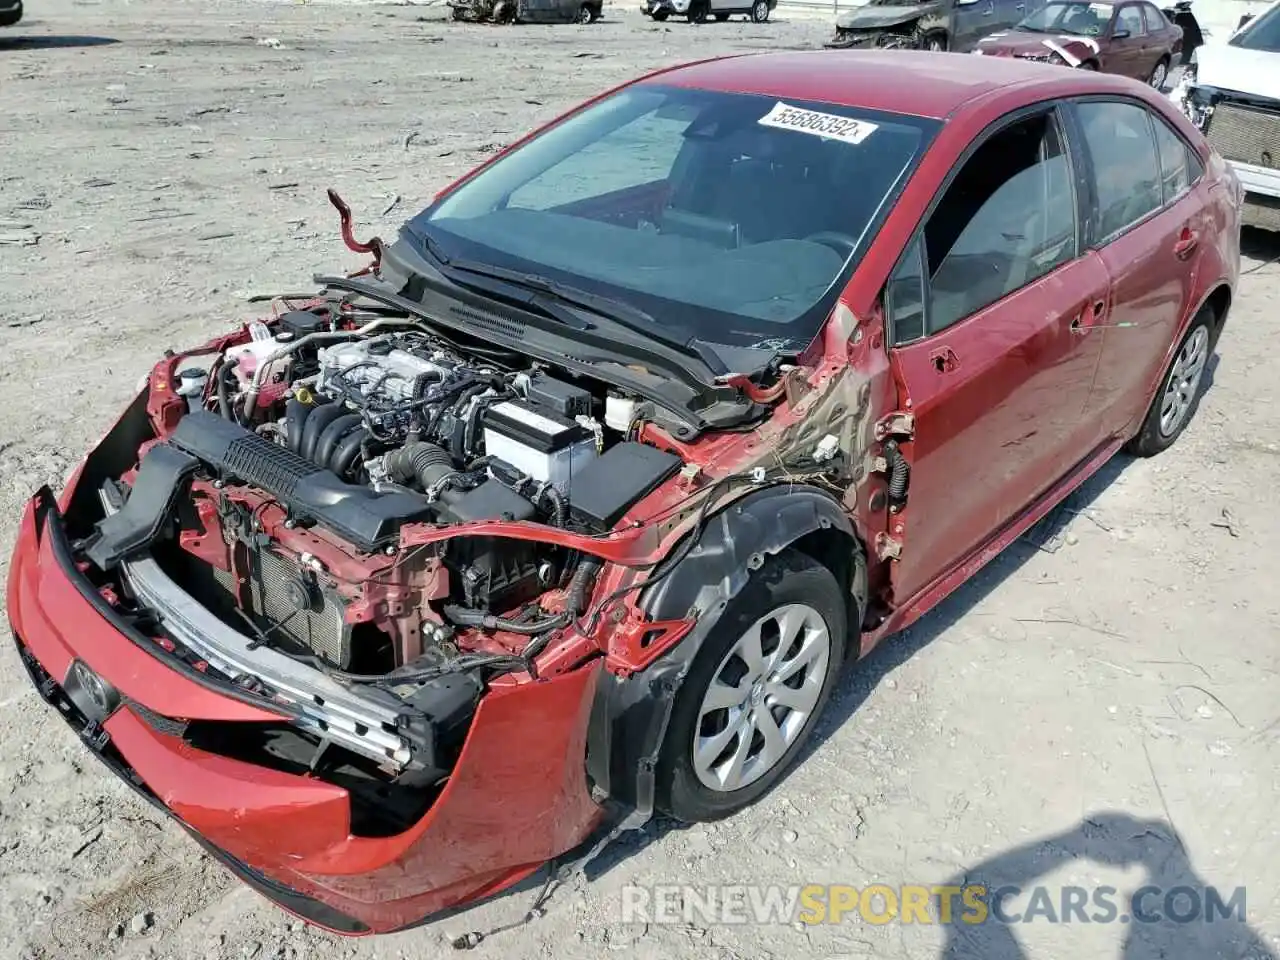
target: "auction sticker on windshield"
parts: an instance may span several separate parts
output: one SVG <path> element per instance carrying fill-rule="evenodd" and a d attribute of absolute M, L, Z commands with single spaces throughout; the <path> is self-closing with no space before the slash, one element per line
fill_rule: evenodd
<path fill-rule="evenodd" d="M 829 139 L 835 139 L 856 145 L 861 143 L 877 129 L 877 125 L 855 119 L 803 109 L 779 101 L 758 123 L 766 126 L 806 133 Z"/>

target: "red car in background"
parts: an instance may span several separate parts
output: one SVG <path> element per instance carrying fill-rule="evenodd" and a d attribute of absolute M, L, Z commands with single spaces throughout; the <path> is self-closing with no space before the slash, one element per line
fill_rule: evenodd
<path fill-rule="evenodd" d="M 1052 0 L 1006 31 L 995 32 L 981 39 L 972 52 L 980 55 L 1018 58 L 1125 76 L 1146 82 L 1159 91 L 1164 87 L 1170 69 L 1182 51 L 1183 29 L 1171 22 L 1162 10 L 1147 0 L 1129 0 L 1115 3 L 1086 0 Z"/>
<path fill-rule="evenodd" d="M 860 657 L 945 598 L 1121 450 L 1148 457 L 1170 447 L 1190 422 L 1237 284 L 1240 186 L 1226 164 L 1166 98 L 1111 76 L 946 54 L 861 51 L 734 56 L 661 71 L 602 95 L 509 149 L 445 191 L 390 243 L 356 241 L 340 199 L 346 243 L 370 256 L 360 273 L 326 278 L 316 296 L 283 298 L 263 321 L 159 360 L 136 399 L 56 495 L 44 487 L 27 504 L 10 571 L 7 608 L 17 649 L 36 687 L 104 762 L 261 893 L 309 921 L 349 935 L 394 930 L 509 887 L 623 815 L 641 824 L 657 809 L 688 822 L 728 816 L 763 795 L 796 760 L 847 659 Z"/>

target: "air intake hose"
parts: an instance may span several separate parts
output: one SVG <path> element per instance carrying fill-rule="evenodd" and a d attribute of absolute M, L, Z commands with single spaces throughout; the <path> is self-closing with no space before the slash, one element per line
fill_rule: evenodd
<path fill-rule="evenodd" d="M 423 441 L 409 443 L 387 455 L 384 462 L 391 478 L 397 482 L 403 483 L 416 480 L 423 491 L 428 491 L 447 478 L 459 473 L 447 451 L 437 445 Z"/>

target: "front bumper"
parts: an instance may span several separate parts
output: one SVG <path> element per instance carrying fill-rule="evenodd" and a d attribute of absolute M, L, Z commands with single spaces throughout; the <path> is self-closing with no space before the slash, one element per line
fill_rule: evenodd
<path fill-rule="evenodd" d="M 195 749 L 173 731 L 184 720 L 200 719 L 239 724 L 281 720 L 273 711 L 183 672 L 151 641 L 112 618 L 112 609 L 73 565 L 58 506 L 46 488 L 28 503 L 15 548 L 8 587 L 8 613 L 15 640 L 33 683 L 115 773 L 173 817 L 237 875 L 284 908 L 313 923 L 346 934 L 393 931 L 505 889 L 536 871 L 545 861 L 581 843 L 601 821 L 602 810 L 588 795 L 585 767 L 587 727 L 599 664 L 543 681 L 492 689 L 482 700 L 457 765 L 439 797 L 414 827 L 389 838 L 353 835 L 348 791 L 316 778 L 285 773 Z M 82 663 L 118 694 L 97 718 L 67 694 L 76 663 Z"/>

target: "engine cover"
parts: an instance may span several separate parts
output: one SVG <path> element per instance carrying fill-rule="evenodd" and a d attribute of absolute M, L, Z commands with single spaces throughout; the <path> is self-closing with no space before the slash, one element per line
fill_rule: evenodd
<path fill-rule="evenodd" d="M 319 351 L 320 371 L 316 389 L 324 395 L 347 400 L 364 407 L 375 396 L 382 402 L 394 405 L 412 400 L 417 379 L 426 376 L 435 380 L 443 380 L 456 365 L 441 353 L 428 360 L 401 348 L 393 335 L 341 343 Z"/>

